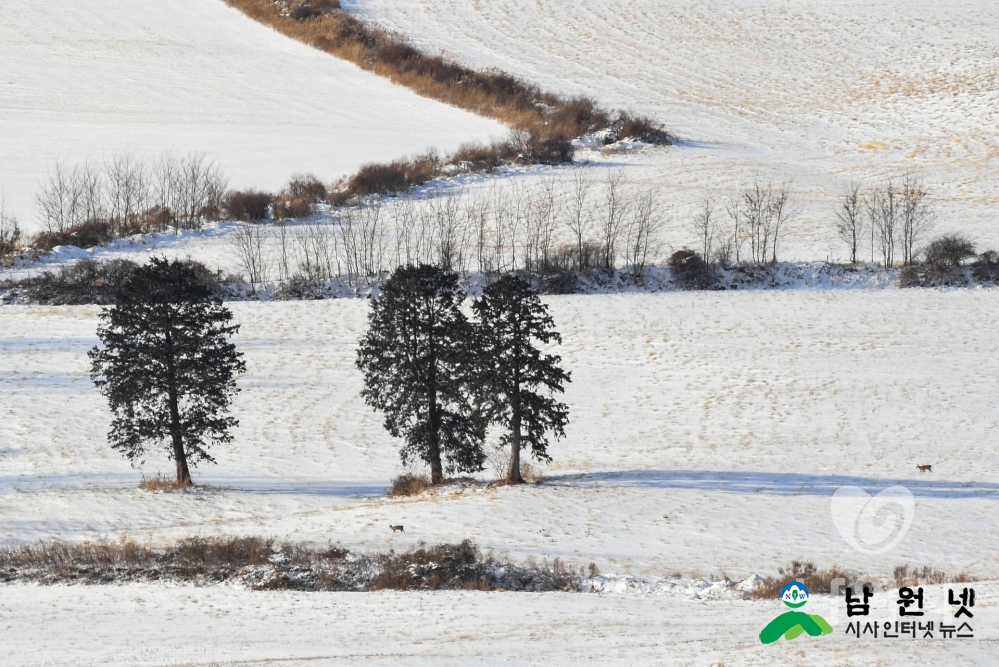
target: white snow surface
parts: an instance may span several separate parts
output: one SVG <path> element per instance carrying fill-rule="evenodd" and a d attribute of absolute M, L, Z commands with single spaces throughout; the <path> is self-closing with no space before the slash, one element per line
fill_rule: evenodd
<path fill-rule="evenodd" d="M 115 151 L 132 151 L 141 156 L 154 156 L 165 150 L 203 152 L 220 162 L 232 177 L 232 186 L 277 189 L 295 172 L 311 173 L 330 180 L 355 171 L 362 163 L 389 160 L 434 147 L 447 151 L 466 141 L 505 135 L 506 129 L 495 122 L 418 96 L 370 73 L 283 36 L 216 0 L 103 0 L 31 2 L 0 0 L 0 190 L 8 200 L 7 213 L 17 215 L 28 232 L 36 228 L 32 198 L 54 162 L 100 161 Z"/>
<path fill-rule="evenodd" d="M 841 599 L 813 595 L 805 610 L 822 616 L 834 627 L 833 635 L 762 645 L 756 636 L 769 621 L 787 609 L 777 601 L 701 601 L 642 595 L 595 595 L 564 593 L 331 593 L 250 592 L 223 587 L 203 588 L 144 585 L 112 586 L 50 586 L 0 585 L 0 663 L 14 667 L 86 667 L 106 664 L 147 666 L 208 665 L 262 667 L 275 664 L 295 666 L 528 666 L 739 665 L 861 666 L 954 664 L 987 667 L 999 661 L 999 583 L 976 583 L 975 639 L 911 638 L 856 638 L 845 633 L 847 625 Z M 926 614 L 936 622 L 951 620 L 953 609 L 946 606 L 947 586 L 925 587 Z M 894 591 L 874 596 L 870 619 L 897 619 Z"/>
<path fill-rule="evenodd" d="M 804 261 L 847 258 L 845 247 L 834 235 L 836 197 L 850 180 L 871 182 L 889 172 L 911 169 L 923 174 L 939 221 L 936 232 L 964 232 L 983 245 L 999 246 L 999 7 L 991 0 L 883 0 L 579 0 L 512 0 L 494 3 L 459 0 L 345 0 L 345 6 L 390 29 L 398 30 L 429 51 L 444 51 L 473 66 L 498 67 L 554 91 L 591 96 L 607 108 L 621 108 L 659 118 L 683 140 L 679 147 L 634 153 L 580 155 L 598 163 L 624 167 L 630 181 L 660 186 L 673 209 L 673 222 L 666 236 L 674 246 L 695 242 L 689 223 L 703 198 L 714 197 L 719 208 L 758 174 L 793 180 L 802 209 L 786 245 L 785 259 Z"/>
<path fill-rule="evenodd" d="M 558 349 L 573 377 L 565 397 L 572 415 L 566 439 L 553 445 L 545 484 L 516 487 L 454 486 L 422 498 L 390 499 L 383 496 L 390 479 L 402 472 L 397 445 L 361 398 L 362 376 L 354 366 L 356 345 L 366 326 L 366 300 L 232 304 L 249 369 L 234 407 L 240 423 L 234 444 L 217 449 L 218 464 L 195 469 L 196 491 L 155 495 L 136 488 L 142 474 L 172 473 L 164 451 L 151 450 L 137 471 L 105 443 L 110 415 L 88 376 L 87 349 L 96 343 L 97 307 L 5 307 L 0 313 L 0 533 L 3 543 L 56 537 L 74 540 L 124 536 L 153 541 L 192 535 L 251 534 L 373 551 L 472 538 L 488 550 L 518 558 L 558 556 L 580 567 L 594 561 L 603 573 L 655 578 L 677 574 L 741 580 L 753 574 L 767 575 L 796 558 L 886 577 L 900 563 L 995 577 L 999 535 L 991 529 L 999 496 L 999 474 L 993 449 L 999 432 L 999 364 L 994 333 L 999 327 L 999 308 L 992 290 L 859 291 L 622 294 L 547 298 L 565 343 Z M 849 547 L 832 523 L 831 496 L 842 485 L 875 492 L 897 484 L 907 487 L 916 499 L 911 530 L 889 554 L 869 557 Z M 933 473 L 919 474 L 916 464 L 933 464 Z M 388 524 L 405 524 L 406 534 L 391 532 Z"/>

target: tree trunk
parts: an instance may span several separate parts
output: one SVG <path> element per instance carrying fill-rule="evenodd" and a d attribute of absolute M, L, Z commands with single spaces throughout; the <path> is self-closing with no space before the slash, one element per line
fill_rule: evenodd
<path fill-rule="evenodd" d="M 511 433 L 510 439 L 511 447 L 510 463 L 506 480 L 509 484 L 519 484 L 524 482 L 521 474 L 520 461 L 521 439 L 521 410 L 519 390 L 520 386 L 519 381 L 519 369 L 515 374 L 513 387 L 515 394 L 512 398 Z"/>
<path fill-rule="evenodd" d="M 166 342 L 167 352 L 166 359 L 167 371 L 168 399 L 170 414 L 170 429 L 176 466 L 177 484 L 184 486 L 188 486 L 192 484 L 191 478 L 183 442 L 176 381 L 172 341 L 169 329 L 166 334 Z"/>
<path fill-rule="evenodd" d="M 430 441 L 428 445 L 427 457 L 431 468 L 431 482 L 434 486 L 444 484 L 444 478 L 440 446 L 440 418 L 438 413 L 436 383 L 436 369 L 432 369 L 431 374 L 428 407 L 430 426 Z"/>

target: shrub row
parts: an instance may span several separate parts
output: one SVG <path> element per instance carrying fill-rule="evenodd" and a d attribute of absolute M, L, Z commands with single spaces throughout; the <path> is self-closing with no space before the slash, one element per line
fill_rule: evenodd
<path fill-rule="evenodd" d="M 17 281 L 0 282 L 0 290 L 16 292 L 7 299 L 43 305 L 86 305 L 90 304 L 107 305 L 113 303 L 117 292 L 138 266 L 135 262 L 123 259 L 102 259 L 86 258 L 61 267 L 57 272 L 45 271 L 40 275 Z M 188 264 L 192 266 L 201 280 L 220 296 L 226 293 L 217 276 L 203 264 L 188 260 Z"/>
<path fill-rule="evenodd" d="M 529 134 L 539 145 L 558 140 L 564 141 L 600 130 L 606 131 L 608 141 L 630 137 L 661 144 L 671 144 L 675 139 L 650 119 L 619 113 L 613 114 L 598 107 L 593 100 L 581 97 L 566 97 L 554 94 L 497 69 L 477 70 L 462 65 L 445 56 L 428 54 L 410 45 L 403 36 L 370 26 L 350 14 L 334 11 L 331 2 L 321 9 L 311 9 L 321 3 L 284 0 L 225 0 L 229 5 L 293 38 L 385 77 L 422 95 L 478 114 L 494 118 Z"/>
<path fill-rule="evenodd" d="M 128 539 L 79 543 L 52 541 L 0 547 L 0 582 L 69 583 L 119 583 L 153 581 L 183 582 L 198 585 L 237 583 L 254 590 L 348 591 L 387 590 L 483 590 L 578 591 L 585 572 L 573 570 L 556 558 L 553 562 L 512 564 L 482 553 L 472 541 L 428 546 L 422 543 L 410 550 L 369 555 L 352 553 L 335 545 L 320 547 L 302 544 L 277 545 L 273 539 L 252 536 L 242 537 L 186 538 L 159 548 Z"/>

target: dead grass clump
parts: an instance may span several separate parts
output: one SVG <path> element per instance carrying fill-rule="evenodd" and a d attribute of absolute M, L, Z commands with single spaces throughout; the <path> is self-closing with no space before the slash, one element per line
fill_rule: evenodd
<path fill-rule="evenodd" d="M 38 251 L 49 251 L 59 246 L 74 246 L 82 248 L 92 248 L 108 242 L 115 238 L 113 227 L 110 222 L 102 220 L 93 220 L 69 227 L 60 231 L 47 231 L 37 234 L 31 242 L 31 246 Z"/>
<path fill-rule="evenodd" d="M 417 549 L 399 554 L 391 552 L 378 558 L 382 570 L 371 585 L 371 590 L 490 590 L 492 581 L 487 568 L 492 566 L 491 559 L 484 559 L 475 544 L 468 539 L 458 544 L 445 544 L 428 547 L 422 543 Z"/>
<path fill-rule="evenodd" d="M 314 203 L 324 200 L 327 195 L 327 187 L 320 179 L 313 175 L 308 175 L 294 174 L 286 187 L 287 193 L 294 198 L 307 199 Z"/>
<path fill-rule="evenodd" d="M 139 489 L 152 492 L 168 493 L 188 488 L 194 485 L 188 480 L 184 482 L 179 482 L 175 479 L 158 475 L 148 479 L 143 478 L 139 485 Z"/>
<path fill-rule="evenodd" d="M 431 152 L 411 159 L 398 160 L 383 164 L 370 163 L 362 166 L 357 173 L 347 181 L 344 194 L 349 197 L 362 197 L 372 195 L 380 195 L 404 192 L 415 186 L 423 184 L 441 175 L 441 161 L 435 153 Z"/>
<path fill-rule="evenodd" d="M 289 4 L 289 16 L 296 20 L 303 20 L 328 14 L 341 8 L 339 0 L 298 0 Z"/>
<path fill-rule="evenodd" d="M 391 497 L 397 497 L 417 495 L 432 487 L 431 481 L 428 477 L 421 475 L 403 474 L 393 480 L 388 495 Z"/>
<path fill-rule="evenodd" d="M 716 285 L 717 277 L 713 267 L 701 257 L 700 253 L 687 249 L 682 249 L 673 253 L 668 260 L 668 265 L 671 270 L 673 281 L 676 286 L 685 290 L 705 290 L 710 289 Z"/>
<path fill-rule="evenodd" d="M 555 165 L 572 162 L 575 149 L 569 134 L 549 134 L 530 134 L 524 143 L 518 157 L 523 162 L 533 164 Z"/>
<path fill-rule="evenodd" d="M 633 116 L 622 113 L 615 124 L 616 136 L 617 140 L 630 139 L 658 145 L 671 145 L 675 143 L 675 137 L 650 118 L 643 116 Z"/>
<path fill-rule="evenodd" d="M 793 581 L 799 581 L 807 587 L 810 593 L 831 594 L 831 584 L 834 579 L 842 579 L 850 583 L 855 577 L 855 573 L 834 567 L 819 571 L 812 562 L 793 561 L 790 566 L 779 568 L 777 577 L 767 577 L 754 591 L 753 596 L 758 599 L 764 599 L 778 597 L 786 584 Z"/>
<path fill-rule="evenodd" d="M 293 219 L 307 217 L 313 212 L 313 202 L 310 198 L 300 197 L 295 197 L 286 191 L 282 191 L 275 199 L 273 207 L 273 217 L 276 219 Z"/>
<path fill-rule="evenodd" d="M 257 537 L 239 537 L 209 538 L 193 537 L 179 540 L 163 554 L 163 559 L 172 564 L 179 570 L 188 574 L 206 574 L 248 566 L 265 564 L 274 551 L 274 540 Z"/>
<path fill-rule="evenodd" d="M 270 207 L 274 200 L 273 195 L 253 189 L 242 191 L 231 191 L 225 198 L 225 208 L 229 216 L 240 221 L 260 221 L 267 218 Z"/>
<path fill-rule="evenodd" d="M 981 283 L 990 283 L 999 282 L 999 251 L 988 250 L 981 253 L 972 265 L 972 274 L 975 280 Z"/>
<path fill-rule="evenodd" d="M 488 171 L 500 166 L 516 157 L 516 152 L 510 142 L 495 142 L 489 145 L 478 143 L 464 143 L 451 155 L 449 160 L 452 164 L 460 166 L 466 171 L 473 172 L 479 172 Z"/>
<path fill-rule="evenodd" d="M 530 484 L 540 484 L 544 482 L 546 478 L 543 472 L 538 468 L 530 464 L 525 463 L 521 465 L 521 475 L 524 481 Z"/>
<path fill-rule="evenodd" d="M 16 218 L 5 213 L 2 200 L 0 203 L 0 259 L 14 254 L 19 250 L 22 233 L 19 223 Z"/>
<path fill-rule="evenodd" d="M 946 583 L 953 580 L 948 578 L 945 572 L 926 566 L 919 568 L 911 568 L 907 565 L 901 565 L 894 568 L 893 575 L 897 587 L 913 587 L 923 585 L 931 585 L 935 584 Z M 966 572 L 959 576 L 967 577 Z M 963 582 L 968 579 L 962 579 Z"/>

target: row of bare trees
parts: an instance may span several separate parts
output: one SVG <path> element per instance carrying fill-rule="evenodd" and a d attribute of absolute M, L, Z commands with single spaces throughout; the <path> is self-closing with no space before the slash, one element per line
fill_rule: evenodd
<path fill-rule="evenodd" d="M 895 175 L 890 175 L 866 189 L 860 182 L 850 182 L 841 197 L 837 213 L 837 233 L 849 249 L 851 262 L 857 264 L 862 247 L 869 237 L 872 264 L 878 251 L 885 267 L 891 267 L 896 263 L 898 250 L 902 252 L 901 263 L 906 266 L 916 263 L 916 246 L 933 227 L 936 217 L 927 199 L 927 193 L 920 176 L 911 170 Z"/>
<path fill-rule="evenodd" d="M 575 169 L 567 181 L 548 177 L 533 185 L 497 183 L 491 188 L 467 192 L 461 189 L 435 189 L 422 198 L 374 199 L 362 205 L 331 209 L 330 219 L 311 219 L 297 223 L 279 221 L 266 227 L 247 223 L 233 237 L 234 250 L 241 269 L 251 283 L 268 282 L 275 267 L 280 281 L 296 275 L 314 284 L 342 275 L 352 282 L 362 276 L 375 276 L 401 265 L 432 264 L 449 271 L 495 273 L 522 270 L 540 275 L 570 270 L 614 269 L 623 262 L 639 278 L 649 264 L 657 260 L 663 245 L 660 234 L 665 219 L 654 190 L 631 188 L 617 172 L 604 181 L 591 180 L 583 169 Z"/>
<path fill-rule="evenodd" d="M 885 267 L 894 266 L 900 258 L 903 265 L 911 265 L 917 261 L 917 249 L 935 223 L 935 215 L 930 205 L 921 176 L 912 170 L 886 176 L 867 188 L 857 181 L 849 184 L 841 197 L 837 211 L 837 234 L 849 249 L 851 263 L 856 264 L 865 245 L 869 244 L 872 263 L 878 254 Z M 801 208 L 795 199 L 790 181 L 757 176 L 743 192 L 726 203 L 724 220 L 711 199 L 706 200 L 694 216 L 692 225 L 701 257 L 722 265 L 747 262 L 758 264 L 776 263 L 779 250 Z"/>
<path fill-rule="evenodd" d="M 766 177 L 757 175 L 749 187 L 725 203 L 725 215 L 719 215 L 714 200 L 706 199 L 693 217 L 692 227 L 702 259 L 723 265 L 746 262 L 757 264 L 776 263 L 781 244 L 785 241 L 790 227 L 800 211 L 800 206 L 794 197 L 792 183 L 788 180 L 779 180 L 773 175 Z"/>
<path fill-rule="evenodd" d="M 112 155 L 102 163 L 83 162 L 70 167 L 60 161 L 55 164 L 35 198 L 36 214 L 44 230 L 50 234 L 62 234 L 86 224 L 98 222 L 108 224 L 113 235 L 121 235 L 137 231 L 151 231 L 200 227 L 205 220 L 219 220 L 228 186 L 228 178 L 220 166 L 202 153 L 177 154 L 167 151 L 151 161 L 141 160 L 131 153 L 121 152 Z"/>

